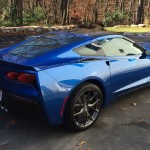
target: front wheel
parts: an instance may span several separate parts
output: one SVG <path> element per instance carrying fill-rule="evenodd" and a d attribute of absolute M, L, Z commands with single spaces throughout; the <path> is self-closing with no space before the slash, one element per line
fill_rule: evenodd
<path fill-rule="evenodd" d="M 75 90 L 67 106 L 65 114 L 65 124 L 73 129 L 81 131 L 86 129 L 93 125 L 94 123 L 97 119 L 99 115 L 102 108 L 103 102 L 103 96 L 101 91 L 98 86 L 95 85 L 91 83 L 87 83 L 83 84 Z"/>

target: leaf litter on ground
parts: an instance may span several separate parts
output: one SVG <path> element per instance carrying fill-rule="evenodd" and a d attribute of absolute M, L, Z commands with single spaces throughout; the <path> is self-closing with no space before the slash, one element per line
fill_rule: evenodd
<path fill-rule="evenodd" d="M 85 141 L 81 141 L 76 145 L 78 146 L 82 146 L 87 143 Z"/>
<path fill-rule="evenodd" d="M 143 118 L 139 120 L 138 119 L 138 123 L 144 122 L 146 120 Z"/>
<path fill-rule="evenodd" d="M 127 107 L 121 107 L 120 110 L 125 111 L 129 110 L 128 109 Z"/>
<path fill-rule="evenodd" d="M 16 120 L 12 120 L 9 122 L 8 123 L 6 126 L 5 124 L 5 128 L 9 128 L 16 125 L 17 124 Z"/>
<path fill-rule="evenodd" d="M 130 104 L 133 106 L 134 106 L 138 105 L 135 103 Z"/>

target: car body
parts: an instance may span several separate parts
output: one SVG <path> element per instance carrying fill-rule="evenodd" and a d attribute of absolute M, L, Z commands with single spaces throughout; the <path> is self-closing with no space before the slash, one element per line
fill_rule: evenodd
<path fill-rule="evenodd" d="M 141 46 L 130 40 L 120 35 L 108 35 L 92 36 L 84 35 L 68 32 L 52 32 L 32 38 L 31 38 L 24 41 L 0 52 L 0 67 L 1 71 L 0 76 L 0 88 L 3 94 L 1 103 L 4 108 L 8 108 L 16 107 L 21 110 L 27 105 L 26 110 L 32 105 L 40 110 L 45 118 L 50 124 L 55 125 L 64 123 L 66 110 L 71 108 L 70 104 L 78 89 L 86 83 L 92 83 L 90 84 L 95 85 L 101 90 L 101 94 L 103 97 L 103 102 L 102 107 L 103 107 L 111 103 L 119 96 L 128 92 L 150 84 L 150 54 L 149 56 L 150 49 L 144 49 L 144 44 Z M 93 123 L 79 129 L 84 129 L 92 125 Z M 31 114 L 34 109 L 31 107 Z M 93 122 L 97 119 L 97 115 L 94 121 L 92 118 Z M 83 109 L 87 109 L 85 105 Z"/>

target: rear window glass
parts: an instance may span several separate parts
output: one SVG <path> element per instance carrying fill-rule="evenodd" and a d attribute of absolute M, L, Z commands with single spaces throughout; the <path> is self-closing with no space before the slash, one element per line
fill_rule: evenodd
<path fill-rule="evenodd" d="M 65 45 L 73 42 L 76 41 L 82 40 L 84 38 L 79 35 L 71 33 L 50 33 L 48 34 L 47 34 L 32 40 L 22 45 L 17 47 L 11 51 L 9 53 L 13 55 L 16 55 L 28 58 L 32 58 L 50 51 L 56 48 L 58 48 Z"/>

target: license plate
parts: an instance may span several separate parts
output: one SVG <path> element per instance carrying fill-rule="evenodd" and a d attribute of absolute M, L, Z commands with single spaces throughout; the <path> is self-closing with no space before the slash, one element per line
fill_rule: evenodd
<path fill-rule="evenodd" d="M 0 102 L 2 99 L 2 91 L 0 89 Z"/>

